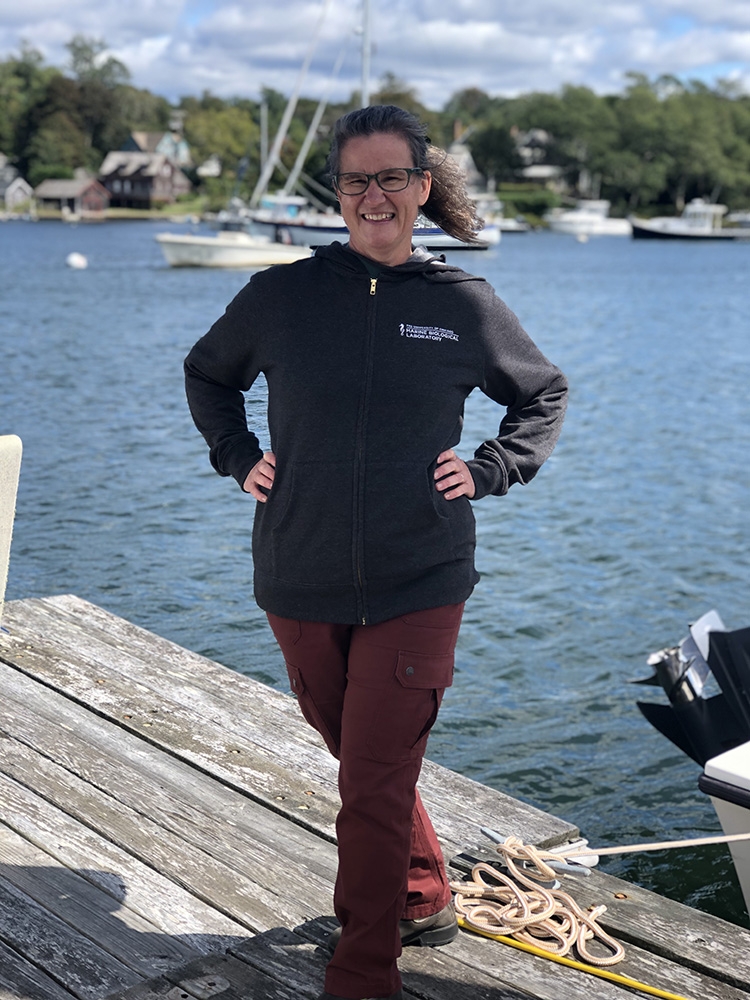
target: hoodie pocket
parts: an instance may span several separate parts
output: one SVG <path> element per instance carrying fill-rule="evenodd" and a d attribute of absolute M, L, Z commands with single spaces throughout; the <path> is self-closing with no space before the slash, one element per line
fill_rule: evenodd
<path fill-rule="evenodd" d="M 452 520 L 446 507 L 448 503 L 436 490 L 433 478 L 433 467 L 425 468 L 409 463 L 383 463 L 367 467 L 364 508 L 365 573 L 368 579 L 398 579 L 419 573 L 432 566 L 452 560 L 454 552 Z"/>
<path fill-rule="evenodd" d="M 267 557 L 271 574 L 277 578 L 300 585 L 317 586 L 349 584 L 352 578 L 351 527 L 353 487 L 351 465 L 347 463 L 314 462 L 296 464 L 282 472 L 274 486 L 268 504 L 267 518 L 256 544 Z"/>

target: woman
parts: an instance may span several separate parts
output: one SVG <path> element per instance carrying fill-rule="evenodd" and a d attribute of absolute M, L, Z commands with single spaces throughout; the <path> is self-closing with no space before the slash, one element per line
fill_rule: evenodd
<path fill-rule="evenodd" d="M 452 683 L 454 650 L 464 604 L 479 577 L 474 567 L 475 529 L 470 502 L 532 479 L 556 443 L 565 408 L 566 378 L 540 352 L 486 282 L 412 247 L 412 230 L 419 210 L 458 238 L 472 239 L 479 225 L 455 165 L 429 143 L 419 119 L 393 106 L 375 106 L 347 114 L 336 123 L 329 169 L 350 236 L 348 244 L 320 248 L 311 259 L 258 272 L 186 358 L 187 393 L 194 420 L 208 442 L 212 464 L 220 475 L 230 475 L 257 501 L 253 533 L 255 601 L 267 612 L 303 714 L 340 761 L 339 866 L 333 904 L 342 929 L 334 936 L 322 1000 L 402 997 L 397 961 L 403 944 L 444 944 L 458 933 L 439 844 L 416 790 L 425 745 L 446 688 Z M 477 386 L 506 410 L 496 437 L 481 444 L 467 463 L 457 453 L 465 398 Z M 246 422 L 243 394 L 262 371 L 267 379 L 271 451 L 264 454 Z"/>

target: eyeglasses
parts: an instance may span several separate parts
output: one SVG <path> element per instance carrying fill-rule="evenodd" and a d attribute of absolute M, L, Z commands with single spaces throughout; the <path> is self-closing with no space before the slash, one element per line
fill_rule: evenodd
<path fill-rule="evenodd" d="M 419 167 L 411 168 L 393 168 L 382 170 L 373 174 L 369 174 L 362 172 L 346 172 L 333 175 L 333 181 L 336 189 L 340 194 L 351 195 L 360 195 L 366 191 L 373 179 L 381 189 L 387 192 L 396 192 L 405 189 L 410 182 L 412 174 L 423 174 L 423 169 Z"/>

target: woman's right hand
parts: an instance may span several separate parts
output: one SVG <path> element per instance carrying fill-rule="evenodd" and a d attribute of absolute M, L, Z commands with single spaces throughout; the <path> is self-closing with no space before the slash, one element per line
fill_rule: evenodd
<path fill-rule="evenodd" d="M 263 457 L 249 472 L 243 484 L 243 490 L 253 496 L 257 501 L 265 503 L 268 495 L 261 490 L 271 490 L 274 481 L 276 460 L 274 452 L 265 452 Z"/>

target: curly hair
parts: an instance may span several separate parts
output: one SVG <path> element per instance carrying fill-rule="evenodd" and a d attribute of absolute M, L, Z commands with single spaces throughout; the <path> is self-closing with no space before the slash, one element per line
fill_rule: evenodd
<path fill-rule="evenodd" d="M 350 139 L 384 133 L 402 136 L 411 150 L 414 166 L 430 172 L 432 179 L 430 194 L 420 212 L 450 235 L 465 242 L 473 243 L 478 241 L 477 234 L 484 224 L 476 212 L 476 206 L 467 193 L 464 175 L 458 163 L 443 150 L 431 144 L 424 124 L 413 114 L 393 105 L 373 105 L 345 114 L 336 121 L 327 164 L 328 176 L 333 177 L 339 172 L 342 149 Z"/>

